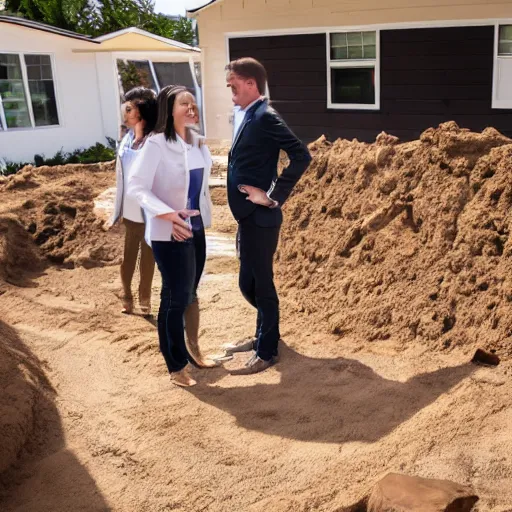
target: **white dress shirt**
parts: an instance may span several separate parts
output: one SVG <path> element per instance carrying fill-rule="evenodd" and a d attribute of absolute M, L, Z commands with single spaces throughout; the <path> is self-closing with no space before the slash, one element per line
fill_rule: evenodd
<path fill-rule="evenodd" d="M 262 99 L 261 97 L 251 103 L 243 109 L 239 106 L 235 106 L 233 114 L 234 114 L 233 121 L 234 128 L 233 131 L 233 143 L 236 139 L 239 131 L 244 121 L 246 113 L 252 106 Z"/>

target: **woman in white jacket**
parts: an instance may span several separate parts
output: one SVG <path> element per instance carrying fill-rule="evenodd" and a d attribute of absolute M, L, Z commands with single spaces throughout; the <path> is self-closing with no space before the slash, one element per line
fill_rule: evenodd
<path fill-rule="evenodd" d="M 123 260 L 120 268 L 121 280 L 123 288 L 123 313 L 129 314 L 133 312 L 133 299 L 131 285 L 138 258 L 140 251 L 140 262 L 139 305 L 143 315 L 151 315 L 151 292 L 155 263 L 151 249 L 144 240 L 144 233 L 145 229 L 142 211 L 136 200 L 127 196 L 126 189 L 133 162 L 143 146 L 148 135 L 154 128 L 157 117 L 156 95 L 152 90 L 142 87 L 135 87 L 125 94 L 122 107 L 124 122 L 129 130 L 119 145 L 116 164 L 116 196 L 114 212 L 109 225 L 113 225 L 122 218 L 125 229 L 125 238 Z"/>
<path fill-rule="evenodd" d="M 208 148 L 203 144 L 191 143 L 189 126 L 194 124 L 196 103 L 194 97 L 183 86 L 168 86 L 161 90 L 157 100 L 158 108 L 158 118 L 155 129 L 134 163 L 128 187 L 128 194 L 136 198 L 146 215 L 146 240 L 152 247 L 155 260 L 162 277 L 161 301 L 158 317 L 158 333 L 161 350 L 174 383 L 181 386 L 190 386 L 196 383 L 190 376 L 188 370 L 189 362 L 201 367 L 212 367 L 216 364 L 201 357 L 198 347 L 199 310 L 197 299 L 197 288 L 206 260 L 205 228 L 210 226 L 212 209 L 208 184 L 212 161 Z M 188 346 L 185 339 L 184 327 L 187 327 Z"/>

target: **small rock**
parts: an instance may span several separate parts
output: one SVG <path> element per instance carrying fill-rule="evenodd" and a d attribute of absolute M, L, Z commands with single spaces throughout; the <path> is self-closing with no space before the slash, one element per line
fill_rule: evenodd
<path fill-rule="evenodd" d="M 345 508 L 344 512 L 450 512 L 454 511 L 461 512 L 470 512 L 478 499 L 471 488 L 450 481 L 420 478 L 393 473 L 389 473 L 374 486 L 372 490 L 355 505 Z"/>
<path fill-rule="evenodd" d="M 483 364 L 493 366 L 498 366 L 500 362 L 500 358 L 495 354 L 491 352 L 488 352 L 482 349 L 478 349 L 475 353 L 471 362 L 478 364 Z"/>

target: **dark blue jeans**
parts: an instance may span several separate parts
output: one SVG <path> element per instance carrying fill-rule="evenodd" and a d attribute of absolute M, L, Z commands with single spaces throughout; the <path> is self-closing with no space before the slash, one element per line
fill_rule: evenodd
<path fill-rule="evenodd" d="M 158 331 L 160 348 L 170 373 L 182 370 L 192 358 L 186 349 L 183 316 L 186 309 L 197 297 L 197 288 L 204 268 L 206 257 L 206 245 L 204 228 L 194 232 L 193 238 L 183 242 L 171 241 L 153 241 L 152 245 L 154 257 L 162 278 L 161 300 L 158 316 Z"/>
<path fill-rule="evenodd" d="M 280 338 L 279 323 L 279 301 L 273 278 L 273 258 L 277 247 L 280 227 L 263 227 L 256 225 L 251 217 L 239 221 L 239 248 L 240 262 L 239 285 L 244 298 L 257 310 L 257 323 L 255 348 L 258 356 L 264 360 L 271 360 L 278 352 L 278 342 Z"/>

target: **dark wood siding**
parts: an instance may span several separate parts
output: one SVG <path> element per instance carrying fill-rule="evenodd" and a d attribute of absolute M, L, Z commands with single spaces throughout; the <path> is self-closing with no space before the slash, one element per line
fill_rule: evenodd
<path fill-rule="evenodd" d="M 325 133 L 331 140 L 340 137 L 371 141 L 383 130 L 407 140 L 416 139 L 425 128 L 453 119 L 461 126 L 478 132 L 491 125 L 512 137 L 512 110 L 492 110 L 492 86 L 494 26 L 381 31 L 381 88 L 380 93 L 381 107 L 379 111 L 337 110 L 327 108 L 327 83 L 326 34 L 242 38 L 230 39 L 230 58 L 252 56 L 262 61 L 267 68 L 272 103 L 299 137 L 309 141 Z"/>

